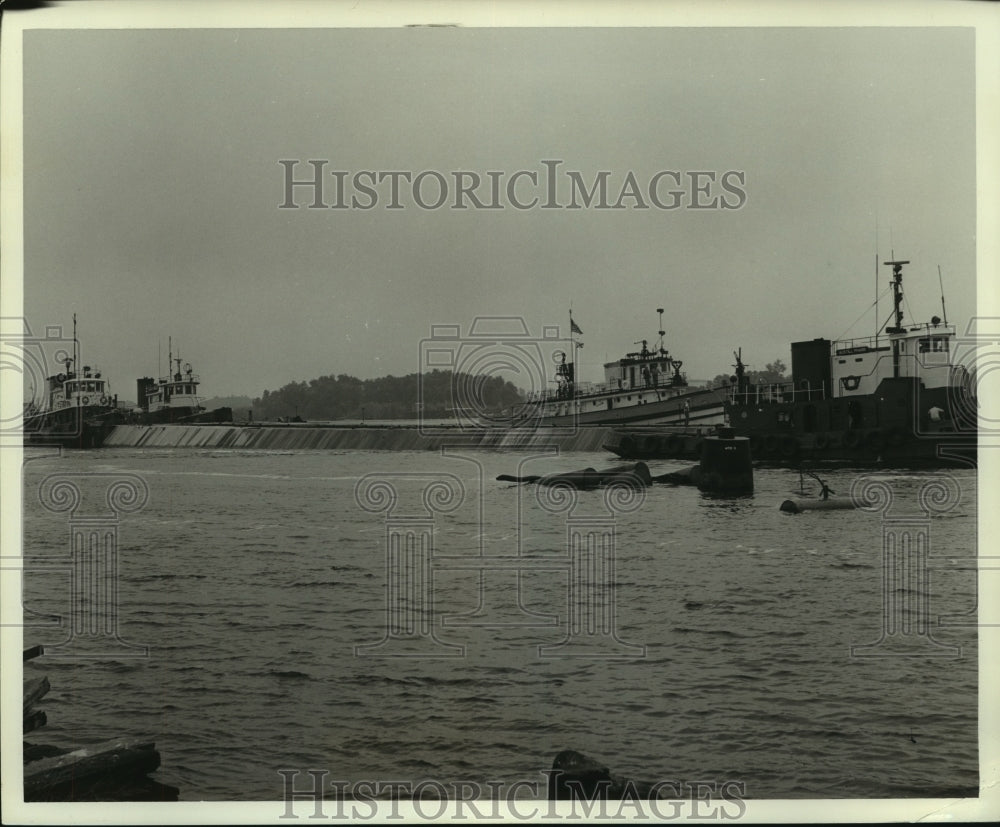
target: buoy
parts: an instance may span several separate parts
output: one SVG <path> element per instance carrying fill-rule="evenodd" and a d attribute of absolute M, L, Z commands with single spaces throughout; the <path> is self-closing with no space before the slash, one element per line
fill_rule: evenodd
<path fill-rule="evenodd" d="M 717 435 L 701 439 L 701 459 L 699 464 L 681 470 L 669 472 L 653 478 L 654 482 L 696 486 L 704 492 L 722 494 L 745 494 L 753 491 L 753 474 L 749 439 L 745 437 L 735 437 L 731 428 L 719 430 Z"/>
<path fill-rule="evenodd" d="M 750 443 L 748 438 L 735 436 L 732 428 L 723 428 L 715 435 L 703 440 L 700 456 L 699 471 L 694 482 L 703 491 L 722 493 L 748 493 L 753 491 L 754 484 Z"/>

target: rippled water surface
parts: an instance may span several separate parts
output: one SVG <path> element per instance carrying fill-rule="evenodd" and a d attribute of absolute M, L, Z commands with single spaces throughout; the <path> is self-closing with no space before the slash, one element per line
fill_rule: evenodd
<path fill-rule="evenodd" d="M 606 455 L 578 454 L 531 460 L 517 453 L 247 452 L 114 449 L 46 457 L 29 451 L 25 469 L 26 609 L 25 643 L 57 644 L 66 630 L 43 625 L 46 614 L 67 615 L 70 518 L 40 505 L 38 487 L 51 474 L 75 475 L 85 494 L 76 515 L 104 513 L 103 490 L 118 474 L 138 474 L 149 487 L 146 506 L 119 518 L 119 628 L 122 641 L 150 647 L 148 658 L 42 658 L 25 665 L 26 676 L 48 674 L 53 689 L 42 705 L 50 722 L 30 740 L 64 745 L 95 743 L 116 736 L 150 736 L 162 755 L 158 779 L 180 787 L 183 800 L 268 800 L 282 797 L 281 769 L 327 768 L 333 780 L 539 781 L 557 752 L 568 747 L 598 757 L 617 773 L 639 779 L 739 780 L 750 798 L 947 796 L 973 793 L 978 784 L 975 604 L 976 480 L 974 471 L 951 471 L 961 498 L 952 510 L 929 517 L 929 582 L 903 583 L 882 594 L 883 518 L 857 510 L 781 514 L 777 505 L 800 490 L 796 471 L 758 469 L 752 498 L 710 499 L 694 489 L 654 486 L 640 503 L 613 502 L 616 568 L 606 585 L 615 602 L 613 657 L 551 657 L 567 635 L 573 589 L 567 564 L 568 533 L 607 529 L 611 518 L 603 492 L 580 492 L 576 505 L 537 498 L 536 487 L 495 482 L 496 475 L 608 466 Z M 433 530 L 433 609 L 418 616 L 434 632 L 398 657 L 385 657 L 386 647 L 355 649 L 384 640 L 387 626 L 386 536 L 423 512 L 422 493 L 432 479 L 448 481 L 459 498 L 434 500 Z M 932 638 L 908 626 L 921 654 L 905 657 L 851 657 L 851 647 L 880 640 L 885 605 L 926 606 Z M 891 516 L 921 515 L 918 492 L 936 473 L 880 470 L 892 493 Z M 359 479 L 374 472 L 392 479 L 396 498 L 390 513 L 362 509 L 354 492 Z M 839 496 L 861 472 L 843 469 L 822 474 Z M 654 475 L 680 466 L 651 464 Z"/>

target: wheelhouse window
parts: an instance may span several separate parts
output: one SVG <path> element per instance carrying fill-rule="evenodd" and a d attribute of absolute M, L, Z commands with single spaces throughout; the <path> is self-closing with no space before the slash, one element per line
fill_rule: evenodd
<path fill-rule="evenodd" d="M 949 340 L 945 337 L 924 337 L 919 340 L 919 353 L 934 352 L 947 352 L 949 348 Z"/>

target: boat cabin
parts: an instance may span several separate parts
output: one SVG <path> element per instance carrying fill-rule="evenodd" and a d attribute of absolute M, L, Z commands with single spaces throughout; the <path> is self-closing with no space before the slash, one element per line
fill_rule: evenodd
<path fill-rule="evenodd" d="M 108 405 L 112 401 L 107 380 L 103 379 L 99 371 L 93 371 L 90 366 L 84 366 L 80 374 L 71 369 L 72 360 L 66 360 L 66 372 L 48 377 L 48 408 L 52 410 L 69 407 L 102 406 Z"/>
<path fill-rule="evenodd" d="M 670 353 L 661 347 L 655 350 L 648 349 L 648 340 L 641 340 L 642 347 L 640 351 L 627 353 L 624 358 L 604 364 L 605 386 L 611 390 L 636 390 L 645 388 L 682 387 L 687 384 L 680 372 L 683 363 L 670 357 Z"/>
<path fill-rule="evenodd" d="M 796 398 L 803 395 L 811 399 L 873 395 L 883 380 L 890 378 L 918 378 L 926 389 L 944 387 L 954 383 L 951 353 L 956 328 L 944 324 L 935 315 L 930 323 L 895 329 L 883 336 L 834 341 L 823 339 L 792 343 L 792 371 L 794 387 L 782 391 L 783 396 L 791 392 Z"/>
<path fill-rule="evenodd" d="M 144 377 L 137 380 L 137 393 L 139 403 L 144 410 L 151 412 L 175 408 L 180 409 L 197 408 L 199 404 L 198 390 L 201 378 L 194 374 L 190 364 L 185 364 L 183 374 L 180 368 L 180 359 L 176 359 L 178 369 L 168 376 L 155 380 L 149 377 Z"/>
<path fill-rule="evenodd" d="M 967 391 L 971 378 L 963 365 L 954 364 L 955 329 L 934 315 L 927 323 L 903 325 L 902 308 L 902 266 L 908 262 L 885 262 L 893 268 L 894 322 L 874 336 L 841 340 L 816 339 L 791 343 L 792 381 L 778 384 L 753 384 L 745 375 L 745 367 L 737 355 L 737 368 L 729 399 L 730 420 L 737 425 L 763 430 L 808 432 L 890 426 L 907 427 L 915 422 L 922 428 L 934 428 L 926 422 L 948 419 L 952 400 Z"/>

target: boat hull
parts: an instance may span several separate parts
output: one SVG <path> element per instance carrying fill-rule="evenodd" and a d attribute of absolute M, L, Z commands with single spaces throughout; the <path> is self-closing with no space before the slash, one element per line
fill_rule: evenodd
<path fill-rule="evenodd" d="M 229 406 L 206 411 L 199 408 L 178 406 L 159 409 L 155 411 L 141 411 L 136 415 L 137 424 L 148 425 L 172 424 L 227 423 L 232 422 L 232 410 Z"/>
<path fill-rule="evenodd" d="M 100 448 L 119 421 L 118 411 L 104 407 L 90 406 L 68 408 L 27 418 L 23 425 L 23 441 L 26 446 L 55 446 L 73 449 L 91 449 Z"/>
<path fill-rule="evenodd" d="M 735 433 L 750 438 L 753 459 L 783 465 L 813 464 L 830 462 L 902 466 L 975 466 L 977 457 L 977 432 L 973 406 L 967 406 L 960 387 L 925 388 L 917 379 L 896 378 L 883 380 L 874 394 L 842 398 L 806 400 L 790 402 L 738 399 L 727 405 L 727 413 Z M 926 413 L 935 407 L 941 412 L 939 419 L 932 421 Z"/>
<path fill-rule="evenodd" d="M 534 408 L 527 407 L 517 419 L 526 424 L 534 424 L 544 427 L 568 428 L 583 425 L 645 425 L 662 424 L 666 425 L 711 426 L 723 424 L 725 419 L 725 392 L 715 389 L 699 389 L 690 392 L 658 398 L 654 391 L 639 392 L 580 397 L 560 403 L 545 402 Z M 575 401 L 576 411 L 571 407 Z M 623 403 L 615 404 L 621 398 Z"/>

